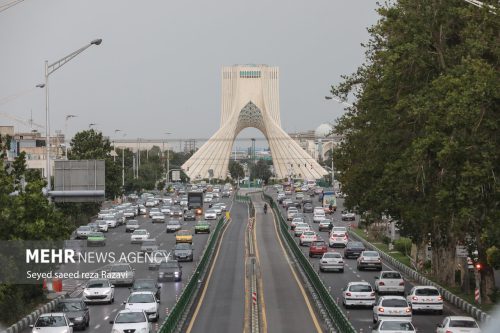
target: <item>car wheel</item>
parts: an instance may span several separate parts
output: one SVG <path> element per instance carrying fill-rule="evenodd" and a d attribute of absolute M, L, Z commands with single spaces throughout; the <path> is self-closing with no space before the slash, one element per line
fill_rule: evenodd
<path fill-rule="evenodd" d="M 360 271 L 362 270 L 360 266 L 357 266 L 357 270 Z"/>
<path fill-rule="evenodd" d="M 377 318 L 376 320 L 375 316 L 373 316 L 373 323 L 376 324 L 377 322 Z"/>
<path fill-rule="evenodd" d="M 342 269 L 341 268 L 340 273 L 344 273 L 344 269 Z"/>
<path fill-rule="evenodd" d="M 343 303 L 343 304 L 343 305 L 345 309 L 349 309 L 351 307 L 344 302 Z"/>
<path fill-rule="evenodd" d="M 438 310 L 438 315 L 443 315 L 443 310 Z"/>

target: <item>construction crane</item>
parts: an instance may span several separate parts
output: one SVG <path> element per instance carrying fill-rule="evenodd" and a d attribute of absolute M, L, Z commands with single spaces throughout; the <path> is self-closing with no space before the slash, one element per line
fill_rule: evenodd
<path fill-rule="evenodd" d="M 41 125 L 34 122 L 32 121 L 34 120 L 30 119 L 27 121 L 17 117 L 5 113 L 1 113 L 0 111 L 0 116 L 17 122 L 26 126 L 28 126 L 32 128 L 35 127 L 42 129 L 45 129 L 45 127 Z"/>

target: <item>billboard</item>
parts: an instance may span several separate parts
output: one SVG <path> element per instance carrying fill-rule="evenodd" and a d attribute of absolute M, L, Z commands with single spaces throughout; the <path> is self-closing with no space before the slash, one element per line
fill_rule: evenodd
<path fill-rule="evenodd" d="M 104 200 L 105 186 L 105 160 L 56 160 L 54 163 L 54 190 L 50 192 L 50 196 L 57 202 L 91 202 Z"/>

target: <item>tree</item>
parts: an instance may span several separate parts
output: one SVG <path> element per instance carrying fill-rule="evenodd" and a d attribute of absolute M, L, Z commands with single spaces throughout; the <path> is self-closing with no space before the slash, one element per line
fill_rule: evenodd
<path fill-rule="evenodd" d="M 490 301 L 493 290 L 493 269 L 488 265 L 486 250 L 500 242 L 499 208 L 499 184 L 496 180 L 500 166 L 500 145 L 498 133 L 499 113 L 499 50 L 498 18 L 485 7 L 481 9 L 470 5 L 463 1 L 401 0 L 396 3 L 382 6 L 378 9 L 381 19 L 370 29 L 371 39 L 366 46 L 366 63 L 332 90 L 332 94 L 344 99 L 350 94 L 354 94 L 358 101 L 336 123 L 336 132 L 344 135 L 345 140 L 334 154 L 336 168 L 340 170 L 343 189 L 348 195 L 346 205 L 377 216 L 388 214 L 398 220 L 402 234 L 411 237 L 416 244 L 431 242 L 433 251 L 432 264 L 433 275 L 441 282 L 451 285 L 455 285 L 455 248 L 457 243 L 473 239 L 484 267 L 481 271 L 483 300 Z"/>
<path fill-rule="evenodd" d="M 121 184 L 121 168 L 118 164 L 114 162 L 110 155 L 112 147 L 108 138 L 104 138 L 101 132 L 98 132 L 93 129 L 77 132 L 70 142 L 71 149 L 67 157 L 72 160 L 76 160 L 97 159 L 106 161 L 105 163 L 106 198 L 113 199 L 122 193 Z"/>
<path fill-rule="evenodd" d="M 251 178 L 254 179 L 261 179 L 266 183 L 268 183 L 269 179 L 272 175 L 272 174 L 269 167 L 265 160 L 259 159 L 257 163 L 251 167 Z"/>
<path fill-rule="evenodd" d="M 245 174 L 244 169 L 242 165 L 236 161 L 232 160 L 229 161 L 228 169 L 230 173 L 232 179 L 236 180 L 240 178 L 240 179 L 244 178 Z"/>

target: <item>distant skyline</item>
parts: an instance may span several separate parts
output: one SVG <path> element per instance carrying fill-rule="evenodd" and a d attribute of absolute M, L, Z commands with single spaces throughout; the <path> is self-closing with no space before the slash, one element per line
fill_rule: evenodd
<path fill-rule="evenodd" d="M 28 121 L 33 113 L 34 123 L 45 124 L 45 108 L 44 91 L 34 86 L 44 81 L 44 61 L 54 62 L 96 38 L 103 38 L 101 46 L 92 46 L 51 75 L 49 80 L 51 125 L 52 135 L 57 130 L 65 131 L 65 116 L 70 113 L 78 116 L 67 121 L 69 137 L 78 131 L 88 129 L 90 123 L 97 123 L 93 128 L 112 138 L 162 138 L 165 132 L 171 132 L 170 138 L 208 138 L 220 127 L 221 71 L 223 65 L 255 63 L 280 67 L 280 98 L 282 127 L 288 132 L 313 130 L 323 122 L 332 122 L 343 113 L 343 105 L 323 98 L 329 94 L 330 85 L 338 83 L 342 74 L 351 74 L 364 60 L 364 51 L 360 44 L 368 40 L 367 28 L 378 20 L 375 1 L 271 1 L 242 1 L 224 0 L 213 2 L 199 1 L 179 2 L 154 0 L 144 1 L 111 0 L 103 1 L 26 0 L 0 14 L 0 42 L 3 46 L 0 56 L 0 125 L 14 125 L 19 132 L 30 128 L 5 118 L 2 113 Z M 263 137 L 256 129 L 245 129 L 238 137 Z M 115 136 L 115 129 L 121 129 Z"/>

